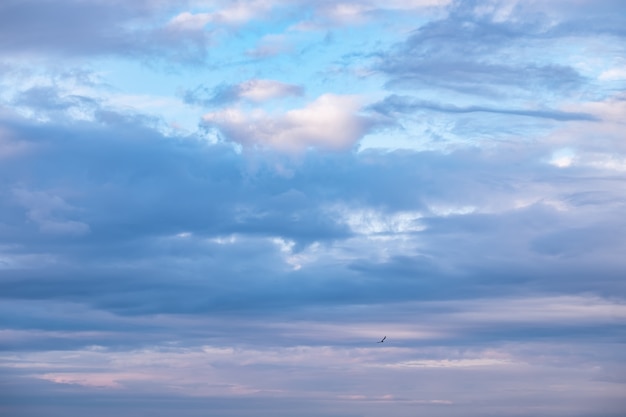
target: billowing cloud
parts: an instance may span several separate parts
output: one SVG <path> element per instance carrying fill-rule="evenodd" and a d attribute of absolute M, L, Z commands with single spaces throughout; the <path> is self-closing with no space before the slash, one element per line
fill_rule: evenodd
<path fill-rule="evenodd" d="M 326 94 L 321 96 L 303 108 L 291 110 L 281 115 L 273 115 L 258 111 L 248 114 L 236 108 L 231 108 L 205 114 L 203 119 L 206 126 L 216 126 L 227 139 L 245 146 L 269 147 L 286 151 L 299 151 L 309 148 L 332 150 L 345 150 L 355 145 L 374 125 L 374 120 L 360 114 L 361 102 L 357 97 Z"/>

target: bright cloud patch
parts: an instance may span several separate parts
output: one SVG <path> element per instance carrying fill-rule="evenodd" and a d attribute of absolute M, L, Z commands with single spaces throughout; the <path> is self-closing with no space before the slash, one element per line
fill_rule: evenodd
<path fill-rule="evenodd" d="M 232 25 L 243 24 L 251 20 L 261 18 L 272 6 L 272 2 L 264 1 L 247 1 L 245 2 L 231 2 L 222 8 L 208 12 L 193 13 L 188 11 L 182 12 L 177 15 L 169 21 L 168 26 L 172 28 L 187 30 L 202 30 L 208 23 Z"/>
<path fill-rule="evenodd" d="M 344 150 L 353 146 L 374 125 L 372 120 L 359 114 L 361 103 L 356 97 L 325 94 L 303 108 L 291 110 L 281 115 L 273 115 L 260 111 L 249 113 L 233 108 L 205 114 L 203 120 L 207 125 L 217 127 L 229 140 L 247 146 L 269 147 L 284 151 L 301 151 L 307 148 L 316 148 L 328 150 Z"/>
<path fill-rule="evenodd" d="M 273 80 L 259 79 L 252 79 L 238 85 L 239 96 L 245 99 L 256 102 L 261 102 L 276 98 L 301 95 L 303 91 L 302 87 Z"/>

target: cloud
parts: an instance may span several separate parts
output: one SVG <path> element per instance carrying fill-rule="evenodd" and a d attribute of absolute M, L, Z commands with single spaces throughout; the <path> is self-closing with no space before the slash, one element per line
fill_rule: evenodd
<path fill-rule="evenodd" d="M 538 291 L 599 291 L 587 274 L 603 275 L 607 292 L 621 293 L 621 284 L 613 278 L 623 266 L 624 239 L 606 239 L 608 231 L 620 226 L 625 195 L 614 183 L 622 174 L 573 165 L 565 170 L 541 161 L 550 149 L 530 143 L 509 148 L 506 143 L 490 150 L 459 150 L 451 153 L 370 151 L 328 154 L 310 151 L 297 161 L 271 151 L 238 153 L 225 143 L 210 144 L 198 137 L 167 137 L 146 119 L 100 109 L 95 120 L 72 123 L 53 121 L 34 123 L 18 116 L 2 121 L 9 135 L 33 147 L 33 152 L 13 155 L 1 167 L 0 174 L 5 181 L 0 207 L 2 213 L 3 283 L 0 293 L 11 299 L 46 299 L 77 303 L 125 315 L 180 313 L 194 315 L 209 312 L 261 312 L 310 306 L 470 297 L 517 293 L 521 282 Z M 318 104 L 303 108 L 292 120 L 288 113 L 276 121 L 299 121 L 307 127 L 309 117 L 319 116 Z M 286 175 L 274 168 L 280 164 L 291 173 Z M 343 118 L 351 115 L 343 105 Z M 344 101 L 331 102 L 335 108 Z"/>
<path fill-rule="evenodd" d="M 189 12 L 182 12 L 171 19 L 168 23 L 168 27 L 175 30 L 190 30 L 195 31 L 204 29 L 206 25 L 214 20 L 214 16 L 209 13 L 199 13 L 193 14 Z"/>
<path fill-rule="evenodd" d="M 378 0 L 346 1 L 337 2 L 333 1 L 313 1 L 303 0 L 299 2 L 300 6 L 312 9 L 312 14 L 291 27 L 297 30 L 325 30 L 344 26 L 363 25 L 382 19 L 388 18 L 391 13 L 405 14 L 411 14 L 415 16 L 422 16 L 435 9 L 441 9 L 449 4 L 451 0 L 402 0 L 382 1 Z"/>
<path fill-rule="evenodd" d="M 24 56 L 35 55 L 52 57 L 63 56 L 120 56 L 132 58 L 196 62 L 205 58 L 208 41 L 208 34 L 197 30 L 175 30 L 157 23 L 161 14 L 172 8 L 172 4 L 142 0 L 129 4 L 118 1 L 103 1 L 85 2 L 73 0 L 64 0 L 57 2 L 27 0 L 23 1 L 8 0 L 0 5 L 0 53 L 8 57 L 12 54 Z"/>
<path fill-rule="evenodd" d="M 57 120 L 35 121 L 13 114 L 3 114 L 2 125 L 9 135 L 31 145 L 37 151 L 10 156 L 0 167 L 2 182 L 0 204 L 0 327 L 0 349 L 9 352 L 0 359 L 5 408 L 23 411 L 25 394 L 68 415 L 79 405 L 133 396 L 137 409 L 146 410 L 153 394 L 176 410 L 183 403 L 207 411 L 236 407 L 244 415 L 261 404 L 276 415 L 294 415 L 285 402 L 311 405 L 311 415 L 373 410 L 390 404 L 446 410 L 467 398 L 484 399 L 483 389 L 506 397 L 498 406 L 505 412 L 535 396 L 538 382 L 547 395 L 536 404 L 571 405 L 567 410 L 590 410 L 600 391 L 610 410 L 621 410 L 621 377 L 614 364 L 623 362 L 621 350 L 615 348 L 624 319 L 623 255 L 626 241 L 607 232 L 623 229 L 624 188 L 615 186 L 624 174 L 573 165 L 564 170 L 541 160 L 552 147 L 531 142 L 484 149 L 460 149 L 453 152 L 417 151 L 308 152 L 297 160 L 271 151 L 238 153 L 225 143 L 209 143 L 201 137 L 166 136 L 146 119 L 99 108 L 95 119 L 72 123 Z M 88 225 L 89 233 L 43 233 L 44 222 L 74 222 Z M 567 379 L 572 385 L 566 396 L 552 384 Z M 379 380 L 396 381 L 398 385 L 380 393 Z M 445 391 L 429 392 L 433 379 L 446 386 Z M 495 406 L 472 406 L 482 416 Z M 285 176 L 274 168 L 279 163 L 292 172 Z M 381 335 L 388 335 L 385 346 L 374 345 Z M 578 402 L 571 404 L 571 390 L 576 391 Z M 467 392 L 470 379 L 478 390 Z"/>
<path fill-rule="evenodd" d="M 269 115 L 262 111 L 257 111 L 247 114 L 236 108 L 222 110 L 205 114 L 203 120 L 206 125 L 216 127 L 228 140 L 247 146 L 269 147 L 283 151 L 296 152 L 311 148 L 315 148 L 335 151 L 348 149 L 355 145 L 374 125 L 374 120 L 359 114 L 361 104 L 357 97 L 326 94 L 319 97 L 304 108 L 291 110 L 281 115 Z"/>
<path fill-rule="evenodd" d="M 181 12 L 170 19 L 166 26 L 169 29 L 177 31 L 202 31 L 210 24 L 217 27 L 224 26 L 233 26 L 238 27 L 246 24 L 254 20 L 262 19 L 268 16 L 271 9 L 279 6 L 281 2 L 260 0 L 254 0 L 245 2 L 237 1 L 220 1 L 207 5 L 210 10 L 203 12 L 193 12 L 187 11 Z"/>
<path fill-rule="evenodd" d="M 218 106 L 234 103 L 244 100 L 254 103 L 262 103 L 270 100 L 289 97 L 300 96 L 304 93 L 303 87 L 274 80 L 264 79 L 251 79 L 238 84 L 222 84 L 211 90 L 204 86 L 200 86 L 193 90 L 186 91 L 183 96 L 184 101 L 189 104 L 197 104 L 209 107 Z"/>
<path fill-rule="evenodd" d="M 506 18 L 498 14 L 499 8 L 482 10 L 470 4 L 455 3 L 446 18 L 428 23 L 418 28 L 406 41 L 387 53 L 383 53 L 376 68 L 389 77 L 388 85 L 392 88 L 432 89 L 440 88 L 464 94 L 488 97 L 519 95 L 532 88 L 535 94 L 539 91 L 557 91 L 564 94 L 577 89 L 587 81 L 573 66 L 546 60 L 546 55 L 530 56 L 523 53 L 528 44 L 546 42 L 553 38 L 547 25 L 548 17 L 540 14 L 525 14 L 516 6 Z"/>
<path fill-rule="evenodd" d="M 254 403 L 285 417 L 293 412 L 291 404 L 311 404 L 312 415 L 345 409 L 346 415 L 357 410 L 383 412 L 392 405 L 405 404 L 411 413 L 421 406 L 431 413 L 441 406 L 443 415 L 467 415 L 466 406 L 461 410 L 449 406 L 480 397 L 484 388 L 505 398 L 500 402 L 490 401 L 488 405 L 471 405 L 482 414 L 496 407 L 508 412 L 511 403 L 528 408 L 529 397 L 534 408 L 568 403 L 575 410 L 591 410 L 600 390 L 608 416 L 621 411 L 621 379 L 613 379 L 620 371 L 607 366 L 624 355 L 596 338 L 592 340 L 572 334 L 556 336 L 557 326 L 536 339 L 526 335 L 494 343 L 478 324 L 500 322 L 501 329 L 517 326 L 529 315 L 532 319 L 529 331 L 538 333 L 542 318 L 533 309 L 548 312 L 549 322 L 578 327 L 575 320 L 583 319 L 595 326 L 607 324 L 613 306 L 623 315 L 623 306 L 602 299 L 557 297 L 540 299 L 478 300 L 473 303 L 449 303 L 440 305 L 413 303 L 392 309 L 387 306 L 370 311 L 357 306 L 352 312 L 359 322 L 336 320 L 341 310 L 331 309 L 332 316 L 326 324 L 292 319 L 287 322 L 249 319 L 247 323 L 235 317 L 203 317 L 191 318 L 163 316 L 151 323 L 168 326 L 157 330 L 166 338 L 176 328 L 178 340 L 158 346 L 111 347 L 95 345 L 59 350 L 53 349 L 24 351 L 17 355 L 3 355 L 2 365 L 8 377 L 2 391 L 14 393 L 5 404 L 24 410 L 23 395 L 38 399 L 37 404 L 64 405 L 66 411 L 95 401 L 116 401 L 106 408 L 108 412 L 132 392 L 138 407 L 153 402 L 151 395 L 160 395 L 159 406 L 185 410 L 201 405 L 202 411 L 227 409 L 251 416 Z M 387 345 L 377 345 L 373 336 L 382 327 L 390 330 Z M 399 325 L 394 314 L 422 318 Z M 570 385 L 567 393 L 552 385 L 565 377 Z M 440 330 L 425 339 L 421 338 L 420 326 Z M 471 344 L 458 345 L 459 340 L 467 344 L 467 333 L 483 334 Z M 399 384 L 380 391 L 380 380 L 389 380 Z M 142 334 L 130 332 L 118 336 L 138 340 Z M 446 389 L 432 390 L 433 381 L 445 385 Z M 547 394 L 537 399 L 537 387 Z M 465 387 L 470 383 L 480 386 L 470 390 Z M 28 392 L 20 385 L 30 381 Z M 578 393 L 573 404 L 571 397 L 572 390 Z M 66 396 L 72 396 L 71 406 L 67 405 Z M 128 415 L 123 404 L 118 412 Z M 148 340 L 152 336 L 144 329 L 143 334 Z M 463 329 L 459 332 L 447 332 L 452 328 Z M 180 338 L 187 331 L 184 344 Z M 373 323 L 367 318 L 378 317 Z"/>
<path fill-rule="evenodd" d="M 240 96 L 254 102 L 262 102 L 270 99 L 291 96 L 297 96 L 303 94 L 303 88 L 295 85 L 282 83 L 274 80 L 253 79 L 245 82 L 239 85 Z"/>
<path fill-rule="evenodd" d="M 60 213 L 76 211 L 76 208 L 71 206 L 59 196 L 43 192 L 35 192 L 23 189 L 14 189 L 14 195 L 17 201 L 27 209 L 27 215 L 29 219 L 35 222 L 43 233 L 48 233 L 76 235 L 81 235 L 89 232 L 89 227 L 86 223 L 79 221 L 67 219 L 62 219 L 58 217 Z"/>
<path fill-rule="evenodd" d="M 592 251 L 599 251 L 603 249 L 609 250 L 616 245 L 621 246 L 620 238 L 614 235 L 612 231 L 615 224 L 606 225 L 602 228 L 597 227 L 589 228 L 573 228 L 547 234 L 538 238 L 531 243 L 531 247 L 538 252 L 551 255 L 558 255 L 570 257 L 589 253 Z"/>
<path fill-rule="evenodd" d="M 445 113 L 470 113 L 479 112 L 543 118 L 561 121 L 581 120 L 586 121 L 600 121 L 597 117 L 590 113 L 571 112 L 548 109 L 533 110 L 535 109 L 508 109 L 474 105 L 462 107 L 449 104 L 442 104 L 425 100 L 420 100 L 405 96 L 392 95 L 387 97 L 381 102 L 372 105 L 372 109 L 388 115 L 390 112 L 409 113 L 421 110 L 426 110 Z"/>
<path fill-rule="evenodd" d="M 599 100 L 572 102 L 567 103 L 562 107 L 569 112 L 580 112 L 589 114 L 601 122 L 591 124 L 580 121 L 573 121 L 549 132 L 546 136 L 546 142 L 551 144 L 555 149 L 555 156 L 564 155 L 565 166 L 590 167 L 608 172 L 624 172 L 626 165 L 624 159 L 626 148 L 621 140 L 626 130 L 621 115 L 626 109 L 626 100 L 623 93 L 608 95 Z"/>
<path fill-rule="evenodd" d="M 602 145 L 595 141 L 578 141 L 573 138 L 599 132 L 604 144 L 612 140 L 621 129 L 613 123 L 608 108 L 601 112 L 592 108 L 602 102 L 612 102 L 619 108 L 616 92 L 621 90 L 621 81 L 606 76 L 608 70 L 620 65 L 621 48 L 617 47 L 619 34 L 605 31 L 611 25 L 591 25 L 584 31 L 568 30 L 569 25 L 581 25 L 587 12 L 589 21 L 605 18 L 611 20 L 610 10 L 617 7 L 613 2 L 603 2 L 594 10 L 592 3 L 580 2 L 580 8 L 568 8 L 563 2 L 551 2 L 544 8 L 538 7 L 538 3 L 496 2 L 481 4 L 474 2 L 454 2 L 447 9 L 447 14 L 430 20 L 416 28 L 404 41 L 370 56 L 373 68 L 386 78 L 386 88 L 394 93 L 372 107 L 388 117 L 390 124 L 396 127 L 396 137 L 401 136 L 406 145 L 424 148 L 457 147 L 479 139 L 483 144 L 510 140 L 516 142 L 522 137 L 550 137 L 550 146 L 576 148 L 580 153 L 570 163 L 586 163 L 617 167 L 622 166 L 621 158 L 611 157 L 598 150 Z M 591 58 L 585 51 L 592 51 L 596 37 L 602 37 L 611 50 L 620 50 L 610 57 L 600 50 Z M 562 44 L 572 45 L 569 54 L 562 53 Z M 368 146 L 384 146 L 384 142 L 380 143 L 370 138 Z M 593 152 L 581 151 L 593 145 L 598 145 Z"/>
<path fill-rule="evenodd" d="M 290 52 L 293 48 L 285 35 L 279 34 L 271 34 L 265 36 L 259 40 L 258 44 L 253 48 L 246 51 L 246 55 L 258 59 L 266 58 Z"/>
<path fill-rule="evenodd" d="M 92 117 L 93 113 L 100 107 L 98 100 L 84 95 L 72 94 L 57 86 L 49 85 L 35 85 L 35 86 L 19 92 L 11 99 L 11 104 L 20 110 L 28 112 L 34 116 L 43 119 L 57 118 L 63 120 L 72 119 L 75 117 Z"/>
<path fill-rule="evenodd" d="M 172 414 L 188 417 L 207 414 L 241 417 L 264 413 L 274 416 L 432 415 L 444 417 L 534 415 L 615 417 L 624 413 L 626 293 L 624 94 L 619 71 L 623 58 L 623 2 L 585 0 L 457 2 L 375 0 L 356 2 L 309 1 L 121 2 L 0 2 L 0 316 L 0 414 L 98 417 Z M 245 56 L 265 40 L 284 42 L 299 53 L 265 60 Z M 326 33 L 293 30 L 309 24 L 332 32 L 332 43 L 319 44 Z M 185 112 L 187 130 L 169 128 L 165 120 Z M 189 104 L 183 111 L 175 92 L 182 91 Z M 163 72 L 162 61 L 178 63 Z"/>

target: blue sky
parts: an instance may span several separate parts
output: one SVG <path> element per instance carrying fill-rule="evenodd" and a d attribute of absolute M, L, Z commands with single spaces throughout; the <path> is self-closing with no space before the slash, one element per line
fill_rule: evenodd
<path fill-rule="evenodd" d="M 18 417 L 251 416 L 356 417 L 623 416 L 626 403 L 626 9 L 624 1 L 584 0 L 515 1 L 391 0 L 335 1 L 5 0 L 0 5 L 0 413 Z"/>

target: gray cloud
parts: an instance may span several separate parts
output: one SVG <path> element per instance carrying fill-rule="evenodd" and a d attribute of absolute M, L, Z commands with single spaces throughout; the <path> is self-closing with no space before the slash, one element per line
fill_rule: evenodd
<path fill-rule="evenodd" d="M 3 121 L 11 136 L 30 142 L 36 151 L 7 160 L 0 171 L 3 181 L 1 210 L 3 214 L 4 279 L 1 292 L 5 299 L 47 299 L 78 303 L 126 315 L 170 313 L 202 314 L 212 311 L 268 312 L 305 306 L 387 302 L 415 299 L 516 294 L 521 284 L 537 291 L 597 291 L 595 284 L 587 279 L 592 267 L 607 278 L 602 291 L 621 294 L 625 288 L 614 278 L 624 266 L 621 255 L 626 241 L 609 234 L 619 222 L 624 197 L 611 178 L 599 182 L 601 171 L 583 168 L 565 170 L 532 160 L 534 153 L 460 151 L 449 154 L 430 152 L 367 152 L 330 155 L 308 152 L 299 162 L 278 154 L 265 161 L 251 159 L 223 144 L 211 145 L 194 138 L 167 138 L 146 120 L 99 110 L 95 122 L 34 124 L 17 117 Z M 392 233 L 362 217 L 363 210 L 378 212 L 383 219 L 415 212 L 415 225 L 404 231 L 401 222 Z M 387 237 L 388 259 L 369 258 L 377 236 Z M 50 224 L 66 225 L 65 233 L 50 233 Z M 511 204 L 511 200 L 532 201 L 521 208 Z M 601 200 L 580 197 L 602 193 Z M 75 225 L 85 233 L 69 233 Z M 575 252 L 576 258 L 555 256 Z M 559 212 L 552 204 L 568 207 Z"/>
<path fill-rule="evenodd" d="M 564 95 L 586 83 L 584 77 L 571 67 L 554 62 L 545 62 L 546 56 L 529 56 L 523 53 L 528 44 L 545 42 L 553 37 L 547 24 L 550 17 L 540 14 L 523 14 L 518 8 L 513 11 L 514 18 L 499 20 L 495 17 L 498 9 L 482 14 L 477 13 L 479 7 L 472 2 L 456 2 L 445 19 L 430 22 L 417 29 L 404 43 L 400 44 L 393 50 L 380 56 L 379 70 L 389 76 L 389 87 L 394 88 L 428 89 L 441 88 L 461 93 L 486 97 L 511 96 L 518 95 L 525 90 L 557 92 Z"/>
<path fill-rule="evenodd" d="M 206 56 L 208 34 L 201 31 L 182 31 L 158 26 L 160 15 L 172 6 L 166 2 L 162 3 L 144 0 L 131 3 L 115 1 L 110 2 L 104 1 L 85 2 L 73 0 L 53 1 L 21 1 L 7 0 L 0 5 L 0 54 L 37 54 L 68 57 L 79 56 L 113 55 L 144 59 L 165 59 L 174 61 L 201 62 Z"/>
<path fill-rule="evenodd" d="M 420 100 L 405 96 L 391 95 L 380 102 L 373 105 L 371 108 L 384 114 L 388 114 L 392 112 L 407 113 L 411 113 L 420 110 L 426 110 L 447 113 L 473 113 L 477 112 L 492 113 L 507 115 L 522 116 L 550 119 L 560 121 L 582 120 L 589 121 L 596 121 L 599 119 L 592 114 L 573 112 L 560 111 L 551 109 L 533 110 L 529 109 L 509 109 L 475 105 L 462 107 L 449 104 L 443 104 L 425 100 Z"/>
<path fill-rule="evenodd" d="M 94 105 L 95 101 L 87 97 L 72 95 L 61 97 L 57 88 L 50 86 L 37 86 L 21 92 L 13 99 L 13 104 L 19 106 L 23 106 L 38 110 L 49 111 L 64 111 L 70 108 L 74 107 Z"/>
<path fill-rule="evenodd" d="M 622 101 L 617 69 L 607 82 L 591 81 L 571 62 L 552 53 L 566 36 L 585 46 L 589 35 L 620 56 L 621 4 L 613 2 L 543 2 L 534 2 L 454 3 L 390 51 L 380 54 L 379 77 L 365 78 L 307 106 L 281 113 L 250 105 L 302 94 L 304 86 L 265 79 L 187 90 L 187 102 L 212 107 L 196 133 L 175 128 L 161 117 L 113 107 L 96 72 L 73 70 L 65 58 L 114 56 L 199 62 L 204 59 L 212 22 L 242 27 L 271 8 L 271 26 L 300 7 L 312 22 L 337 28 L 336 43 L 348 24 L 368 32 L 380 17 L 407 15 L 393 23 L 414 22 L 404 7 L 425 10 L 431 0 L 373 2 L 354 5 L 332 3 L 218 2 L 212 11 L 164 16 L 169 2 L 62 2 L 4 2 L 0 8 L 0 53 L 16 59 L 0 66 L 9 87 L 0 96 L 0 413 L 22 416 L 135 415 L 228 416 L 268 415 L 353 416 L 361 415 L 468 417 L 535 415 L 554 417 L 621 416 L 624 411 L 626 260 Z M 381 130 L 392 119 L 406 126 L 412 149 L 394 150 L 397 131 Z M 26 56 L 63 58 L 62 70 L 32 69 Z M 362 87 L 382 100 L 367 109 L 346 91 Z M 434 136 L 451 132 L 458 135 L 457 143 L 430 146 Z M 383 137 L 384 148 L 366 148 L 364 134 Z M 412 88 L 402 96 L 375 89 L 387 80 L 389 88 Z M 242 67 L 241 77 L 268 76 L 268 67 L 254 74 Z M 218 130 L 223 140 L 216 140 L 206 128 Z"/>

